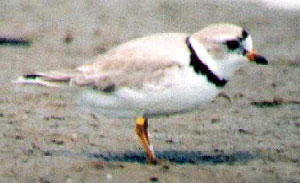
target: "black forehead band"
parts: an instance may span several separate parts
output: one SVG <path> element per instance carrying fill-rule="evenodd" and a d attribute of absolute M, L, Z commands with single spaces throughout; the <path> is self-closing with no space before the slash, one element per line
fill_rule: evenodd
<path fill-rule="evenodd" d="M 242 37 L 238 37 L 237 39 L 230 40 L 232 41 L 236 41 L 241 42 L 245 40 L 248 36 L 249 35 L 247 31 L 244 29 L 242 31 Z"/>
<path fill-rule="evenodd" d="M 242 32 L 242 37 L 237 38 L 237 41 L 241 42 L 245 40 L 248 36 L 249 35 L 245 29 L 243 29 Z"/>
<path fill-rule="evenodd" d="M 245 39 L 248 37 L 248 34 L 246 30 L 244 29 L 243 28 L 242 34 L 242 38 Z"/>

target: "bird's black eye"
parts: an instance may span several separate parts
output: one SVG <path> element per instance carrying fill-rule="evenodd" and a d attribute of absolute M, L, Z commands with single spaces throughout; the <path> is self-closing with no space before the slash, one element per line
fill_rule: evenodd
<path fill-rule="evenodd" d="M 240 45 L 239 41 L 235 40 L 228 40 L 230 41 L 226 41 L 226 46 L 227 44 L 228 49 L 232 50 L 236 49 L 240 47 Z"/>

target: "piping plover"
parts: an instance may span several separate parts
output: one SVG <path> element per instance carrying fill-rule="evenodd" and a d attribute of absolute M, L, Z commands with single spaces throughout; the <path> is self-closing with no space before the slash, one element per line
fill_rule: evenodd
<path fill-rule="evenodd" d="M 251 62 L 267 65 L 268 61 L 262 56 L 258 55 L 253 48 L 252 39 L 245 29 L 231 24 L 216 24 L 207 27 L 191 35 L 182 33 L 167 33 L 157 34 L 133 40 L 120 45 L 97 57 L 93 64 L 82 65 L 72 70 L 49 71 L 25 75 L 18 78 L 17 83 L 37 84 L 49 87 L 72 87 L 80 95 L 81 105 L 92 110 L 97 114 L 121 118 L 136 118 L 136 133 L 144 148 L 151 163 L 158 162 L 148 137 L 148 118 L 190 111 L 199 108 L 206 103 L 214 99 L 232 77 L 235 71 Z"/>

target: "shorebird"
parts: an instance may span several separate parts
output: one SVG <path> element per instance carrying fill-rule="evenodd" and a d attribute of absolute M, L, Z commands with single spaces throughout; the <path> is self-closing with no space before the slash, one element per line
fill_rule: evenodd
<path fill-rule="evenodd" d="M 193 34 L 177 33 L 161 33 L 135 39 L 115 47 L 105 53 L 98 56 L 93 64 L 85 64 L 71 70 L 53 70 L 28 74 L 18 78 L 17 83 L 34 84 L 50 87 L 73 88 L 72 92 L 79 98 L 82 106 L 88 108 L 97 114 L 118 118 L 136 118 L 136 123 L 135 131 L 143 146 L 151 163 L 158 162 L 148 136 L 148 118 L 186 112 L 201 108 L 206 103 L 213 100 L 233 76 L 236 70 L 242 67 L 246 67 L 252 63 L 265 65 L 269 62 L 253 49 L 253 40 L 246 30 L 236 25 L 230 24 L 215 24 L 204 28 Z"/>

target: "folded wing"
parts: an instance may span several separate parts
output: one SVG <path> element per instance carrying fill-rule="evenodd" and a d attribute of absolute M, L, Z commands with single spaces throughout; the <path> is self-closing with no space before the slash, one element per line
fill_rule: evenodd
<path fill-rule="evenodd" d="M 174 61 L 152 60 L 137 60 L 103 59 L 93 64 L 89 64 L 80 66 L 73 70 L 55 70 L 47 72 L 39 72 L 32 74 L 30 74 L 19 77 L 16 83 L 35 84 L 50 87 L 62 87 L 66 86 L 77 87 L 88 87 L 105 92 L 110 92 L 115 90 L 121 87 L 136 88 L 142 87 L 144 84 L 158 82 L 165 75 L 165 71 L 171 69 L 182 68 L 178 63 Z"/>

